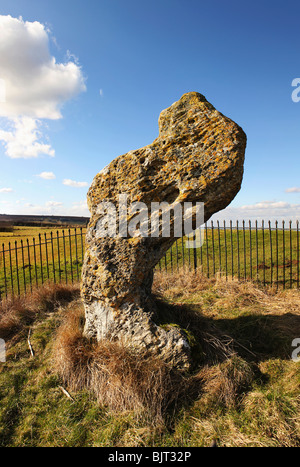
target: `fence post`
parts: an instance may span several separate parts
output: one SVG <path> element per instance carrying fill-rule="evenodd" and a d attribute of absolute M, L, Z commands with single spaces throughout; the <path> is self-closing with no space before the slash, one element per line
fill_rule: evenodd
<path fill-rule="evenodd" d="M 282 226 L 283 240 L 282 239 L 283 245 L 283 289 L 285 289 L 285 222 L 283 219 L 282 224 Z"/>
<path fill-rule="evenodd" d="M 14 291 L 13 274 L 12 265 L 11 248 L 11 244 L 9 241 L 9 258 L 10 270 L 11 286 L 12 291 L 12 295 L 14 295 Z"/>
<path fill-rule="evenodd" d="M 272 239 L 272 233 L 271 222 L 269 219 L 268 223 L 269 223 L 270 246 L 270 251 L 271 271 L 270 270 L 271 276 L 271 280 L 270 278 L 271 285 L 272 287 L 273 281 L 273 256 Z"/>
<path fill-rule="evenodd" d="M 70 229 L 68 229 L 69 239 L 69 244 L 70 258 L 71 274 L 71 278 L 73 284 L 73 270 L 72 259 L 72 255 L 71 238 L 71 233 Z"/>
<path fill-rule="evenodd" d="M 240 280 L 240 256 L 239 239 L 239 222 L 237 219 L 236 224 L 237 241 L 237 253 L 238 269 L 238 280 Z"/>
<path fill-rule="evenodd" d="M 24 252 L 24 248 L 22 238 L 21 241 L 21 246 L 22 260 L 23 276 L 24 292 L 26 295 L 26 278 L 25 269 Z"/>
<path fill-rule="evenodd" d="M 30 251 L 29 244 L 29 240 L 27 239 L 26 238 L 27 246 L 28 261 L 29 267 L 29 272 L 30 288 L 31 293 L 32 291 L 32 283 L 31 268 Z"/>
<path fill-rule="evenodd" d="M 59 231 L 56 232 L 57 241 L 57 245 L 58 261 L 59 278 L 59 282 L 61 283 L 61 269 L 60 258 L 60 254 L 59 237 Z"/>
<path fill-rule="evenodd" d="M 259 282 L 259 271 L 258 267 L 259 263 L 258 250 L 258 223 L 256 219 L 255 224 L 255 229 L 256 247 L 256 274 L 257 282 Z"/>
<path fill-rule="evenodd" d="M 47 233 L 44 233 L 45 243 L 46 262 L 47 274 L 48 281 L 50 279 L 49 268 L 48 251 L 48 240 L 46 234 Z"/>
<path fill-rule="evenodd" d="M 276 219 L 275 224 L 275 233 L 276 251 L 276 284 L 277 284 L 276 288 L 278 289 L 279 285 L 279 256 L 278 233 L 278 222 Z"/>
<path fill-rule="evenodd" d="M 219 271 L 221 275 L 221 247 L 220 232 L 220 228 L 219 221 L 217 221 L 218 238 L 219 255 Z"/>
<path fill-rule="evenodd" d="M 15 257 L 16 267 L 17 283 L 18 296 L 20 296 L 20 289 L 19 276 L 18 263 L 17 246 L 17 241 L 15 241 Z"/>
<path fill-rule="evenodd" d="M 289 227 L 290 245 L 290 288 L 294 287 L 293 286 L 292 268 L 292 235 L 292 222 L 290 219 L 289 223 Z"/>
<path fill-rule="evenodd" d="M 231 251 L 231 274 L 233 280 L 234 272 L 234 267 L 233 250 L 233 235 L 232 220 L 230 220 L 230 235 Z"/>
<path fill-rule="evenodd" d="M 196 234 L 194 231 L 193 236 L 193 252 L 194 266 L 194 270 L 198 269 L 197 268 L 197 256 L 196 239 Z"/>
<path fill-rule="evenodd" d="M 250 265 L 250 280 L 252 280 L 252 235 L 251 226 L 251 222 L 249 219 L 249 243 L 250 255 L 249 259 Z"/>
<path fill-rule="evenodd" d="M 224 219 L 223 223 L 224 227 L 224 238 L 225 254 L 225 270 L 226 282 L 228 279 L 228 271 L 227 266 L 228 268 L 227 259 L 227 246 L 226 223 Z"/>
<path fill-rule="evenodd" d="M 38 281 L 37 266 L 36 259 L 35 238 L 33 238 L 33 245 L 34 257 L 35 273 L 36 282 L 36 286 L 38 286 Z"/>
<path fill-rule="evenodd" d="M 214 228 L 213 221 L 211 221 L 211 228 L 212 244 L 212 253 L 213 269 L 213 275 L 215 275 L 215 257 L 214 240 Z"/>
<path fill-rule="evenodd" d="M 207 275 L 208 279 L 210 277 L 209 264 L 209 258 L 208 241 L 208 234 L 207 221 L 205 224 L 206 241 L 206 246 L 207 262 Z"/>
<path fill-rule="evenodd" d="M 246 272 L 246 247 L 245 230 L 245 222 L 243 219 L 242 223 L 243 235 L 243 246 L 244 262 L 244 279 L 245 281 L 247 277 Z"/>
<path fill-rule="evenodd" d="M 40 258 L 40 262 L 41 278 L 42 284 L 44 283 L 43 272 L 43 268 L 42 251 L 41 234 L 39 234 L 39 244 Z"/>
<path fill-rule="evenodd" d="M 50 235 L 51 245 L 52 257 L 53 275 L 54 283 L 56 283 L 55 265 L 54 252 L 53 235 L 52 231 L 51 230 Z"/>
<path fill-rule="evenodd" d="M 265 287 L 265 270 L 266 266 L 265 261 L 265 245 L 264 228 L 264 220 L 262 220 L 262 236 L 263 252 L 263 284 Z"/>
<path fill-rule="evenodd" d="M 296 227 L 296 231 L 297 251 L 297 288 L 299 288 L 299 222 L 297 219 Z"/>
<path fill-rule="evenodd" d="M 63 245 L 64 259 L 65 274 L 65 278 L 66 284 L 68 284 L 67 273 L 67 267 L 66 256 L 65 239 L 64 230 L 62 230 Z"/>

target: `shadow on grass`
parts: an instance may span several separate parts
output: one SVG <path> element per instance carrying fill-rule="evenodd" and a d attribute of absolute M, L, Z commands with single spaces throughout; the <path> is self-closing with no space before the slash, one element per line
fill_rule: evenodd
<path fill-rule="evenodd" d="M 300 316 L 290 313 L 276 315 L 256 314 L 225 319 L 211 318 L 206 316 L 199 311 L 199 305 L 180 305 L 170 304 L 159 298 L 156 298 L 157 312 L 154 320 L 159 326 L 177 325 L 186 331 L 192 346 L 192 358 L 194 357 L 194 367 L 203 364 L 214 364 L 236 354 L 249 362 L 257 363 L 270 359 L 290 360 L 292 351 L 292 340 L 300 337 Z"/>

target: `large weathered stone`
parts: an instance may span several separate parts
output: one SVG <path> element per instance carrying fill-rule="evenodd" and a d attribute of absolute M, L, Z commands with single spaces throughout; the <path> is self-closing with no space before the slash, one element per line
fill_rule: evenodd
<path fill-rule="evenodd" d="M 151 202 L 183 203 L 200 201 L 205 203 L 205 222 L 217 211 L 225 208 L 239 191 L 242 180 L 246 135 L 238 125 L 220 113 L 200 93 L 192 92 L 183 95 L 181 99 L 159 115 L 159 136 L 152 144 L 118 157 L 96 175 L 88 193 L 88 201 L 91 217 L 86 237 L 86 251 L 82 279 L 82 294 L 86 315 L 85 334 L 91 337 L 121 340 L 127 345 L 147 349 L 162 356 L 165 360 L 178 367 L 187 368 L 189 364 L 189 345 L 184 332 L 175 327 L 168 331 L 156 325 L 153 320 L 155 310 L 151 297 L 153 268 L 175 240 L 171 233 L 171 237 L 100 237 L 99 224 L 105 214 L 99 207 L 104 200 L 111 202 L 118 208 L 119 194 L 128 194 L 128 205 L 136 201 L 143 202 L 149 207 Z"/>

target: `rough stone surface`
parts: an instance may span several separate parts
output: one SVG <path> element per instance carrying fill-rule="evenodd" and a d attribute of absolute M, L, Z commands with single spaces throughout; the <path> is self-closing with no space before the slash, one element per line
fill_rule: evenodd
<path fill-rule="evenodd" d="M 118 157 L 96 175 L 88 193 L 88 205 L 91 212 L 91 217 L 86 237 L 86 253 L 84 262 L 81 287 L 86 316 L 85 333 L 90 337 L 122 340 L 125 344 L 138 348 L 144 348 L 161 355 L 164 360 L 183 369 L 188 368 L 190 347 L 184 332 L 177 328 L 167 331 L 155 324 L 155 309 L 151 296 L 153 268 L 175 240 L 172 236 L 168 238 L 122 237 L 99 237 L 98 226 L 102 215 L 99 206 L 102 201 L 110 201 L 117 207 L 120 193 L 128 194 L 128 204 L 142 200 L 149 208 L 151 202 L 179 203 L 200 201 L 205 203 L 205 222 L 217 211 L 224 209 L 233 199 L 239 190 L 242 182 L 246 135 L 238 125 L 220 113 L 200 93 L 192 92 L 183 95 L 180 100 L 161 113 L 159 119 L 159 136 L 152 144 Z"/>

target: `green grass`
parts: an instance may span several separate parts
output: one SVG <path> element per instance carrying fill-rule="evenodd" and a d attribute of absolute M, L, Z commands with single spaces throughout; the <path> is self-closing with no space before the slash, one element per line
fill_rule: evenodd
<path fill-rule="evenodd" d="M 83 388 L 76 390 L 67 384 L 58 371 L 55 362 L 57 337 L 74 310 L 81 306 L 77 298 L 60 289 L 52 292 L 50 287 L 29 303 L 16 304 L 13 318 L 22 320 L 22 325 L 7 333 L 8 325 L 1 327 L 5 314 L 3 309 L 0 321 L 0 335 L 6 328 L 7 362 L 0 364 L 0 446 L 106 446 L 113 447 L 128 446 L 180 447 L 209 446 L 215 439 L 219 446 L 300 446 L 300 364 L 291 360 L 291 341 L 300 335 L 300 293 L 296 289 L 277 293 L 257 288 L 253 284 L 209 279 L 187 272 L 172 275 L 157 273 L 153 291 L 159 296 L 157 320 L 162 326 L 175 325 L 188 330 L 193 353 L 193 365 L 190 373 L 184 376 L 186 391 L 178 397 L 177 402 L 170 405 L 159 423 L 133 409 L 116 410 L 107 403 L 100 403 L 93 391 Z M 27 340 L 29 327 L 34 356 L 30 356 Z M 61 385 L 71 394 L 73 401 L 62 392 Z M 76 335 L 81 332 L 79 328 L 72 330 Z M 29 308 L 33 315 L 27 316 Z"/>
<path fill-rule="evenodd" d="M 239 231 L 235 228 L 229 229 L 218 228 L 203 230 L 201 238 L 203 242 L 202 248 L 186 248 L 186 239 L 178 239 L 160 262 L 158 269 L 173 272 L 184 266 L 193 269 L 195 265 L 202 270 L 203 274 L 212 277 L 217 273 L 227 277 L 236 277 L 240 279 L 254 280 L 262 284 L 274 284 L 280 287 L 299 287 L 300 279 L 300 270 L 299 232 L 295 230 L 272 230 L 259 228 L 255 230 L 243 229 L 239 225 Z"/>
<path fill-rule="evenodd" d="M 58 229 L 54 231 L 49 228 L 31 227 L 16 227 L 13 233 L 2 233 L 0 237 L 0 243 L 2 240 L 2 247 L 0 251 L 0 291 L 3 295 L 7 295 L 12 292 L 16 294 L 30 291 L 33 287 L 38 286 L 48 281 L 56 283 L 61 282 L 66 283 L 70 283 L 79 279 L 80 277 L 84 253 L 84 238 L 86 229 Z"/>

